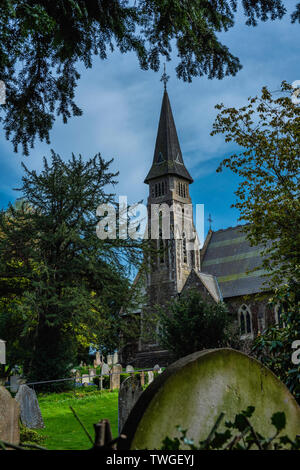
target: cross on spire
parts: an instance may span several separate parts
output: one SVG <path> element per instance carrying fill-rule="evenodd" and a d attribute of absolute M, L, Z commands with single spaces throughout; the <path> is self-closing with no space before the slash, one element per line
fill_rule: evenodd
<path fill-rule="evenodd" d="M 164 64 L 164 71 L 163 73 L 160 82 L 161 80 L 164 84 L 164 89 L 166 92 L 166 89 L 167 83 L 170 77 L 170 75 L 169 77 L 166 73 L 166 64 Z"/>
<path fill-rule="evenodd" d="M 211 230 L 211 224 L 213 221 L 212 217 L 211 219 L 211 215 L 210 213 L 208 218 L 209 226 L 209 230 Z"/>

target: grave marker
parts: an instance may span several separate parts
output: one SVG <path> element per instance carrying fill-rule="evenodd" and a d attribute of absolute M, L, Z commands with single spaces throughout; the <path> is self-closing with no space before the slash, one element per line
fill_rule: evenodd
<path fill-rule="evenodd" d="M 26 385 L 20 385 L 20 386 L 15 398 L 20 406 L 20 415 L 22 423 L 25 426 L 32 429 L 44 428 L 44 424 L 37 398 L 35 391 Z"/>

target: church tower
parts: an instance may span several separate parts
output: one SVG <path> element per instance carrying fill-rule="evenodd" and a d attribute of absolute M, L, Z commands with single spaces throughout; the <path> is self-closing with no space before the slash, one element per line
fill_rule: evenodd
<path fill-rule="evenodd" d="M 149 261 L 149 271 L 147 277 L 147 292 L 149 301 L 148 305 L 163 304 L 181 292 L 187 278 L 193 268 L 198 271 L 200 270 L 200 246 L 198 237 L 194 226 L 192 204 L 189 187 L 193 180 L 185 166 L 178 138 L 165 81 L 165 86 L 152 165 L 146 177 L 144 182 L 149 185 L 148 208 L 148 232 L 153 247 L 159 250 Z M 162 228 L 165 215 L 164 209 L 169 210 L 169 217 L 170 235 L 165 237 Z M 158 235 L 154 240 L 151 231 L 153 226 L 156 228 Z"/>

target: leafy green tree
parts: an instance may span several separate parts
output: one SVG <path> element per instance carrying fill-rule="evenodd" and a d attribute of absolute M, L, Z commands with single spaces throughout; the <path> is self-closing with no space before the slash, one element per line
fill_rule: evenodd
<path fill-rule="evenodd" d="M 182 294 L 179 298 L 171 301 L 164 307 L 158 307 L 157 310 L 159 325 L 159 341 L 161 345 L 172 353 L 175 359 L 179 358 L 203 349 L 215 348 L 227 345 L 229 339 L 227 330 L 231 322 L 227 308 L 224 303 L 217 303 L 204 300 L 201 294 L 197 290 L 191 289 Z"/>
<path fill-rule="evenodd" d="M 0 77 L 6 83 L 7 91 L 6 105 L 1 106 L 3 127 L 7 138 L 12 140 L 15 152 L 20 144 L 26 155 L 37 137 L 49 143 L 49 134 L 57 113 L 62 116 L 63 122 L 67 122 L 71 115 L 78 116 L 82 113 L 74 101 L 74 92 L 79 78 L 78 63 L 88 68 L 92 66 L 94 55 L 104 60 L 116 47 L 122 54 L 131 51 L 136 53 L 141 69 L 159 70 L 161 55 L 170 61 L 173 43 L 176 48 L 179 61 L 176 67 L 178 77 L 191 82 L 193 77 L 206 75 L 210 78 L 222 79 L 226 75 L 235 75 L 241 67 L 239 59 L 231 54 L 227 47 L 221 43 L 217 35 L 233 27 L 237 8 L 237 0 L 145 0 L 99 0 L 95 1 L 83 0 L 2 0 L 0 10 Z M 258 21 L 281 19 L 286 12 L 283 0 L 243 0 L 242 5 L 248 26 L 255 26 Z M 292 22 L 300 22 L 300 4 L 298 3 L 292 17 Z"/>
<path fill-rule="evenodd" d="M 262 244 L 265 248 L 262 252 L 262 267 L 267 270 L 269 286 L 277 287 L 284 282 L 288 283 L 293 280 L 294 289 L 299 289 L 300 273 L 300 230 L 300 182 L 299 178 L 300 160 L 300 107 L 292 102 L 291 96 L 281 95 L 274 98 L 271 92 L 264 86 L 260 97 L 248 98 L 248 104 L 239 109 L 227 108 L 222 104 L 216 106 L 220 111 L 213 126 L 212 136 L 220 133 L 224 135 L 226 142 L 232 142 L 240 146 L 240 151 L 233 150 L 230 156 L 223 161 L 217 171 L 221 171 L 225 166 L 241 177 L 236 193 L 237 201 L 232 205 L 240 211 L 240 219 L 248 223 L 243 227 L 252 245 Z M 281 91 L 290 93 L 291 87 L 283 81 Z"/>
<path fill-rule="evenodd" d="M 40 174 L 29 170 L 23 165 L 25 173 L 21 190 L 24 201 L 20 208 L 10 207 L 8 212 L 2 211 L 0 219 L 0 246 L 1 250 L 0 267 L 0 286 L 8 287 L 7 279 L 10 278 L 12 287 L 0 301 L 0 336 L 7 341 L 8 355 L 15 360 L 18 350 L 28 380 L 47 380 L 65 377 L 76 360 L 77 345 L 105 344 L 114 350 L 118 343 L 116 331 L 120 326 L 118 314 L 122 305 L 133 304 L 135 300 L 130 291 L 130 268 L 142 264 L 143 246 L 141 242 L 129 239 L 99 239 L 96 234 L 97 217 L 96 210 L 100 203 L 114 203 L 114 195 L 106 192 L 106 186 L 114 184 L 117 175 L 109 171 L 110 162 L 105 162 L 99 154 L 86 162 L 79 156 L 65 162 L 52 151 L 51 164 L 44 157 L 44 166 Z M 14 339 L 17 335 L 18 349 L 14 350 Z M 27 348 L 27 356 L 21 354 Z M 12 271 L 11 265 L 18 266 Z"/>

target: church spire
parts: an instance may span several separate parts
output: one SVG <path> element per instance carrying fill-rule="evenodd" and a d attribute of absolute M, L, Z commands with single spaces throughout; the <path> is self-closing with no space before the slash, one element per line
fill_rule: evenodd
<path fill-rule="evenodd" d="M 164 92 L 157 135 L 152 166 L 144 182 L 147 183 L 152 179 L 167 175 L 176 175 L 185 179 L 190 183 L 194 182 L 184 164 L 173 116 L 169 99 L 166 87 L 166 83 L 169 77 L 166 74 L 165 70 L 161 80 L 164 82 Z"/>

